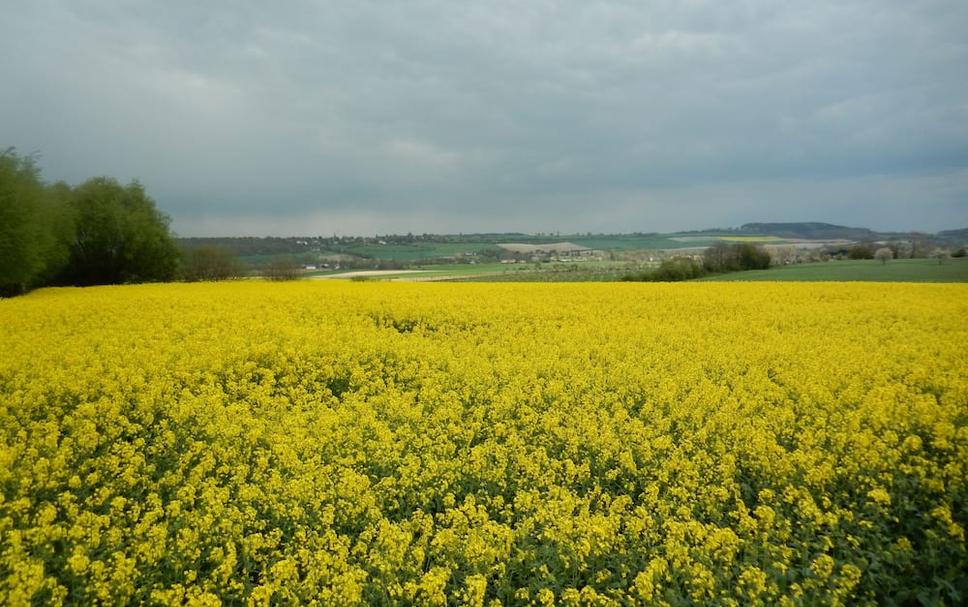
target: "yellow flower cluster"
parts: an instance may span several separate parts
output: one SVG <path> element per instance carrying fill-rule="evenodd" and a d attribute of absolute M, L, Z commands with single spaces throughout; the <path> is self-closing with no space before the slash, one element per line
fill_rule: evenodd
<path fill-rule="evenodd" d="M 0 604 L 315 605 L 684 605 L 955 604 L 968 597 L 965 527 L 968 522 L 968 286 L 956 285 L 740 283 L 700 284 L 440 284 L 239 282 L 43 290 L 0 303 Z"/>

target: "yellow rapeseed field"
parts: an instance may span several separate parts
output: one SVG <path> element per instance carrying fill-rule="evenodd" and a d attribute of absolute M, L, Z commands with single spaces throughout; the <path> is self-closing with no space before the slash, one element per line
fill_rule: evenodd
<path fill-rule="evenodd" d="M 965 530 L 968 516 L 968 285 L 739 283 L 701 284 L 438 284 L 241 282 L 42 290 L 0 305 L 0 604 L 319 605 L 693 605 L 959 604 L 968 600 Z"/>

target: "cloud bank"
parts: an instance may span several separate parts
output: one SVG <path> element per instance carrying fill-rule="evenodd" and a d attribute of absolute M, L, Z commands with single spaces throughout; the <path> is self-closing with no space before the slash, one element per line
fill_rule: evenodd
<path fill-rule="evenodd" d="M 99 173 L 142 181 L 182 235 L 502 231 L 662 231 L 767 221 L 819 220 L 885 229 L 935 230 L 968 225 L 968 6 L 962 2 L 649 2 L 542 1 L 522 2 L 173 2 L 43 0 L 11 3 L 0 23 L 0 145 L 40 152 L 45 176 L 74 182 Z"/>

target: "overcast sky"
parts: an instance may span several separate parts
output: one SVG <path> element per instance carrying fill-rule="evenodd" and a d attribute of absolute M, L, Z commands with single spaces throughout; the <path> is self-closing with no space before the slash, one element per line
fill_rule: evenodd
<path fill-rule="evenodd" d="M 0 147 L 15 146 L 23 153 L 38 151 L 45 178 L 75 183 L 95 174 L 141 180 L 180 235 L 288 235 L 503 231 L 664 231 L 738 225 L 751 221 L 823 221 L 876 228 L 935 230 L 968 226 L 968 1 L 782 2 L 773 0 L 565 1 L 254 1 L 0 0 Z"/>

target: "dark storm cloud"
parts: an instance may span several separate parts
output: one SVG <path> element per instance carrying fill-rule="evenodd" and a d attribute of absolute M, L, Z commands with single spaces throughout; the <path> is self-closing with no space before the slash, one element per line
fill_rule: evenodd
<path fill-rule="evenodd" d="M 964 2 L 485 2 L 221 2 L 217 3 L 81 2 L 12 2 L 0 24 L 0 144 L 41 151 L 46 176 L 74 181 L 97 173 L 142 180 L 181 233 L 298 233 L 490 230 L 663 230 L 775 220 L 824 220 L 889 229 L 940 229 L 968 223 L 968 9 Z"/>

